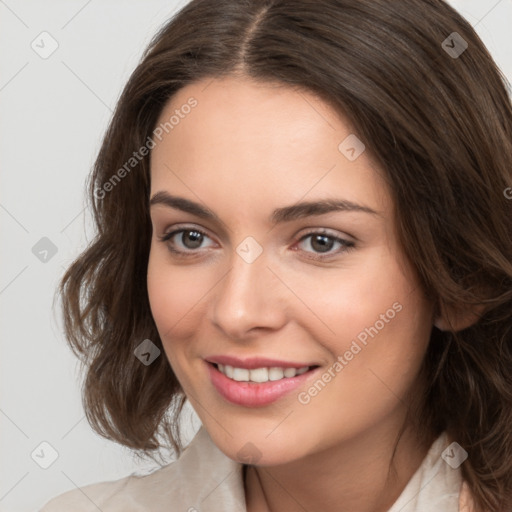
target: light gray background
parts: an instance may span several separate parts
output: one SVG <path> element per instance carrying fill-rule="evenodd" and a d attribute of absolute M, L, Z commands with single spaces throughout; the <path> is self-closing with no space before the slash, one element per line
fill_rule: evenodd
<path fill-rule="evenodd" d="M 136 464 L 127 450 L 96 435 L 86 422 L 80 398 L 79 365 L 63 339 L 58 305 L 52 310 L 53 294 L 63 270 L 78 254 L 92 237 L 89 211 L 84 210 L 84 185 L 117 98 L 150 38 L 167 19 L 187 2 L 163 0 L 126 1 L 72 0 L 48 1 L 0 0 L 0 153 L 2 157 L 2 186 L 0 190 L 0 218 L 2 238 L 2 263 L 0 270 L 1 357 L 0 362 L 1 395 L 0 418 L 0 512 L 24 512 L 36 510 L 51 497 L 73 488 L 96 482 L 121 478 L 131 473 L 150 470 L 155 464 Z M 512 0 L 453 0 L 452 4 L 471 22 L 508 78 L 512 82 Z M 30 46 L 43 31 L 48 31 L 60 46 L 49 58 L 43 60 Z M 44 440 L 58 452 L 58 457 L 48 469 L 42 469 L 30 455 Z M 31 248 L 43 237 L 49 238 L 58 250 L 54 256 L 42 263 L 33 253 Z M 189 440 L 199 425 L 191 410 L 186 416 Z M 50 452 L 43 447 L 44 456 L 37 459 L 43 462 Z"/>

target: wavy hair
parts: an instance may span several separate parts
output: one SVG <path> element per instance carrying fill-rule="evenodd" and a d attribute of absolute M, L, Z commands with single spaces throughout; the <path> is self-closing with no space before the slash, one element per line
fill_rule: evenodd
<path fill-rule="evenodd" d="M 66 338 L 84 366 L 83 402 L 89 424 L 101 435 L 148 456 L 166 444 L 178 452 L 182 449 L 178 421 L 186 397 L 165 356 L 146 366 L 134 356 L 134 350 L 147 338 L 164 351 L 149 306 L 146 278 L 152 228 L 149 213 L 150 151 L 138 151 L 147 145 L 164 106 L 178 89 L 207 77 L 244 76 L 256 81 L 279 83 L 313 92 L 346 116 L 386 176 L 395 206 L 399 239 L 404 252 L 417 271 L 422 286 L 441 316 L 480 305 L 485 308 L 474 324 L 461 330 L 433 328 L 422 370 L 427 382 L 417 414 L 417 423 L 426 437 L 446 430 L 470 455 L 461 468 L 479 507 L 494 510 L 512 510 L 512 187 L 512 108 L 505 79 L 471 25 L 443 0 L 193 0 L 172 17 L 153 38 L 120 96 L 87 184 L 97 235 L 64 273 L 59 286 Z"/>

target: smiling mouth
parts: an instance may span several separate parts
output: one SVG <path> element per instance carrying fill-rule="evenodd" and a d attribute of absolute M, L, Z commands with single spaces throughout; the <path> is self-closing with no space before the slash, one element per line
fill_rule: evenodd
<path fill-rule="evenodd" d="M 301 386 L 306 385 L 321 369 L 320 365 L 303 366 L 299 364 L 278 361 L 262 358 L 242 361 L 237 358 L 230 358 L 226 356 L 223 362 L 205 361 L 206 368 L 212 385 L 223 398 L 232 404 L 245 407 L 264 407 L 285 397 Z M 245 368 L 233 364 L 245 364 Z M 272 366 L 262 366 L 268 363 Z M 277 366 L 280 362 L 283 366 Z"/>
<path fill-rule="evenodd" d="M 315 365 L 309 366 L 305 366 L 296 368 L 290 367 L 264 367 L 249 369 L 236 367 L 226 364 L 208 363 L 214 366 L 217 370 L 228 378 L 234 381 L 238 382 L 259 383 L 272 382 L 289 379 L 301 375 L 319 367 Z"/>

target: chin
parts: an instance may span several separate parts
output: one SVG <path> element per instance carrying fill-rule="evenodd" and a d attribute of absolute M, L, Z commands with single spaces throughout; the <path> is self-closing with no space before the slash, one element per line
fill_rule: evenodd
<path fill-rule="evenodd" d="M 231 437 L 225 432 L 220 433 L 219 429 L 209 434 L 216 446 L 228 457 L 236 462 L 258 466 L 275 466 L 292 462 L 306 455 L 303 449 L 303 443 L 294 441 L 294 435 L 289 436 L 287 432 L 283 430 L 280 435 L 272 439 L 272 435 L 267 437 L 271 429 L 266 428 L 256 431 L 252 436 L 250 430 L 241 428 L 236 429 L 244 434 Z M 283 439 L 287 439 L 287 443 L 283 443 Z M 300 451 L 296 448 L 300 446 Z"/>

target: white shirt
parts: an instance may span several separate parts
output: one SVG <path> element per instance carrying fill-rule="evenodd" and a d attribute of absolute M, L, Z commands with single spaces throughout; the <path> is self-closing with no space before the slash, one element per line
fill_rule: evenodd
<path fill-rule="evenodd" d="M 205 428 L 201 427 L 195 436 L 177 460 L 145 476 L 133 474 L 119 480 L 93 484 L 61 494 L 48 502 L 39 512 L 232 512 L 246 512 L 243 476 L 243 464 L 234 461 L 222 453 L 213 442 Z M 473 505 L 467 484 L 463 483 L 460 467 L 452 468 L 440 455 L 450 444 L 445 432 L 434 442 L 421 464 L 409 481 L 401 494 L 388 512 L 471 512 Z"/>

